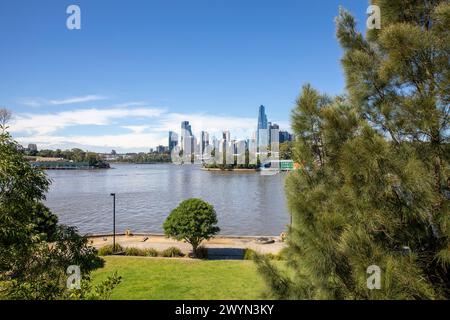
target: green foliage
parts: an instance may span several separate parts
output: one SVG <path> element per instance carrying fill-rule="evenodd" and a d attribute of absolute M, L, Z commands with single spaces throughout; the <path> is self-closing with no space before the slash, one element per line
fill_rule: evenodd
<path fill-rule="evenodd" d="M 120 244 L 116 243 L 115 246 L 115 250 L 113 250 L 113 245 L 107 245 L 102 247 L 98 250 L 98 254 L 101 256 L 104 256 L 111 255 L 115 252 L 123 252 L 124 250 L 124 249 Z"/>
<path fill-rule="evenodd" d="M 159 253 L 156 249 L 150 248 L 149 249 L 145 249 L 145 256 L 152 257 L 156 257 L 160 254 Z"/>
<path fill-rule="evenodd" d="M 303 88 L 292 115 L 292 126 L 297 137 L 294 148 L 294 161 L 302 163 L 304 170 L 293 172 L 286 178 L 286 192 L 293 223 L 288 233 L 288 271 L 279 270 L 265 257 L 256 256 L 258 268 L 271 288 L 271 297 L 284 299 L 450 299 L 450 259 L 449 146 L 449 99 L 450 5 L 448 1 L 378 0 L 372 2 L 381 6 L 382 30 L 370 30 L 366 37 L 358 32 L 354 18 L 346 11 L 342 9 L 337 20 L 337 36 L 344 50 L 342 62 L 346 76 L 348 96 L 331 98 L 318 92 L 308 85 Z M 381 267 L 381 290 L 367 289 L 367 268 L 372 265 Z"/>
<path fill-rule="evenodd" d="M 169 247 L 161 252 L 160 255 L 163 257 L 183 257 L 184 255 L 179 248 L 175 247 Z"/>
<path fill-rule="evenodd" d="M 111 275 L 108 275 L 106 279 L 98 284 L 94 286 L 90 278 L 86 278 L 81 281 L 81 288 L 72 290 L 68 292 L 67 299 L 74 300 L 109 300 L 113 291 L 122 281 L 122 277 L 118 275 L 116 271 Z"/>
<path fill-rule="evenodd" d="M 219 232 L 221 230 L 215 225 L 218 223 L 216 213 L 213 206 L 199 199 L 191 199 L 183 201 L 177 208 L 172 211 L 164 223 L 163 227 L 166 235 L 180 241 L 183 240 L 192 245 L 194 257 L 198 247 L 203 240 L 207 240 Z"/>
<path fill-rule="evenodd" d="M 244 251 L 244 260 L 254 260 L 258 258 L 255 256 L 258 256 L 266 258 L 268 260 L 278 261 L 282 261 L 286 259 L 285 258 L 282 253 L 276 254 L 271 253 L 261 254 L 258 253 L 252 249 L 246 248 Z"/>
<path fill-rule="evenodd" d="M 293 142 L 291 141 L 287 141 L 279 144 L 279 158 L 282 160 L 291 160 L 293 156 Z"/>
<path fill-rule="evenodd" d="M 184 256 L 180 249 L 175 247 L 171 247 L 159 252 L 155 249 L 151 248 L 147 248 L 143 249 L 134 247 L 126 247 L 124 248 L 117 243 L 115 247 L 116 249 L 114 253 L 123 252 L 125 256 L 130 256 L 153 257 L 159 257 L 157 256 L 166 257 L 180 257 Z M 113 245 L 107 245 L 102 247 L 98 251 L 99 256 L 108 256 L 113 255 Z"/>
<path fill-rule="evenodd" d="M 87 163 L 91 166 L 101 168 L 107 168 L 110 166 L 105 162 L 103 161 L 98 153 L 84 151 L 76 148 L 69 150 L 65 150 L 63 151 L 59 149 L 55 150 L 41 150 L 32 156 L 48 157 L 53 158 L 60 158 L 64 159 L 68 161 L 79 162 L 79 163 L 83 162 Z"/>
<path fill-rule="evenodd" d="M 85 279 L 88 279 L 90 271 L 103 266 L 103 260 L 98 257 L 95 248 L 89 246 L 87 238 L 79 235 L 75 228 L 57 224 L 57 217 L 50 212 L 42 203 L 50 182 L 42 171 L 31 166 L 19 150 L 17 143 L 7 133 L 0 134 L 0 267 L 1 299 L 66 299 L 69 293 L 66 284 L 67 277 L 66 272 L 67 268 L 72 265 L 77 265 Z"/>

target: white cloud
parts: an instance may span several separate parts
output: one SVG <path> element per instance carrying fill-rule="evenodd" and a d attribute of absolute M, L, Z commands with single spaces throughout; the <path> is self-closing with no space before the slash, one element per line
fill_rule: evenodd
<path fill-rule="evenodd" d="M 21 104 L 32 107 L 36 107 L 48 105 L 58 106 L 59 105 L 65 105 L 79 103 L 94 102 L 92 101 L 107 100 L 108 97 L 101 95 L 86 95 L 84 96 L 72 97 L 61 99 L 51 99 L 51 100 L 40 98 L 25 98 L 20 100 Z"/>
<path fill-rule="evenodd" d="M 138 134 L 142 133 L 151 127 L 147 125 L 131 125 L 129 126 L 122 126 L 122 128 L 130 130 L 134 133 Z"/>
<path fill-rule="evenodd" d="M 96 108 L 86 109 L 81 109 L 48 114 L 22 114 L 16 115 L 11 126 L 11 132 L 25 132 L 29 134 L 35 134 L 40 135 L 49 134 L 61 129 L 72 126 L 89 125 L 109 125 L 116 119 L 127 118 L 151 118 L 160 116 L 165 111 L 162 109 L 140 107 L 142 108 L 128 108 L 94 109 Z"/>

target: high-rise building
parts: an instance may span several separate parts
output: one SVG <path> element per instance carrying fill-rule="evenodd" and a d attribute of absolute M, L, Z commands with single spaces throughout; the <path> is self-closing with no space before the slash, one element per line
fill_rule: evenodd
<path fill-rule="evenodd" d="M 262 104 L 259 108 L 258 119 L 258 129 L 266 129 L 268 128 L 268 124 L 267 117 L 265 112 L 265 108 Z"/>
<path fill-rule="evenodd" d="M 282 143 L 289 141 L 292 141 L 293 139 L 293 135 L 291 134 L 287 131 L 280 131 L 279 134 L 279 142 Z"/>
<path fill-rule="evenodd" d="M 202 131 L 201 134 L 201 152 L 203 153 L 205 149 L 209 144 L 209 136 L 208 132 Z"/>
<path fill-rule="evenodd" d="M 258 116 L 257 135 L 256 133 L 257 139 L 257 144 L 258 152 L 261 151 L 266 150 L 269 145 L 269 138 L 270 136 L 268 130 L 269 132 L 267 117 L 265 112 L 265 108 L 262 104 L 259 108 Z"/>
<path fill-rule="evenodd" d="M 169 151 L 172 152 L 172 151 L 178 144 L 178 134 L 176 132 L 170 131 L 169 132 L 169 141 L 168 145 L 169 147 Z"/>
<path fill-rule="evenodd" d="M 186 131 L 186 135 L 189 134 L 189 136 L 192 136 L 192 132 L 191 125 L 190 126 L 189 121 L 183 121 L 181 124 L 182 133 L 182 137 L 185 130 Z"/>
<path fill-rule="evenodd" d="M 230 131 L 223 131 L 223 140 L 228 141 L 226 142 L 230 142 L 231 140 L 231 136 Z"/>
<path fill-rule="evenodd" d="M 279 125 L 270 123 L 269 128 L 269 145 L 271 145 L 271 148 L 273 143 L 279 143 Z"/>
<path fill-rule="evenodd" d="M 32 152 L 36 152 L 38 151 L 37 146 L 36 144 L 28 144 L 28 151 Z"/>
<path fill-rule="evenodd" d="M 188 121 L 183 121 L 181 124 L 181 137 L 180 141 L 181 145 L 180 146 L 184 152 L 184 156 L 188 158 L 189 155 L 194 153 L 195 144 L 195 140 L 193 135 L 191 126 Z"/>

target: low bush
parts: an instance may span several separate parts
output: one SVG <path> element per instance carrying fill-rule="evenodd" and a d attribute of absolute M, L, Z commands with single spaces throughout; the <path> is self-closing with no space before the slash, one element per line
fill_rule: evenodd
<path fill-rule="evenodd" d="M 117 253 L 121 252 L 125 254 L 123 255 L 130 256 L 153 257 L 161 256 L 162 257 L 183 257 L 184 255 L 181 250 L 175 247 L 171 247 L 160 252 L 152 248 L 144 249 L 133 247 L 126 247 L 124 248 L 118 244 L 116 244 L 116 248 L 115 252 Z M 99 256 L 107 256 L 113 254 L 113 245 L 106 245 L 98 250 Z"/>
<path fill-rule="evenodd" d="M 98 255 L 101 256 L 105 256 L 112 255 L 113 253 L 113 245 L 111 244 L 112 245 L 108 245 L 101 247 L 98 251 Z M 123 247 L 118 244 L 115 244 L 115 248 L 114 252 L 120 252 L 124 251 Z"/>
<path fill-rule="evenodd" d="M 281 254 L 275 254 L 271 253 L 263 254 L 262 255 L 268 258 L 268 259 L 278 261 L 285 260 L 284 256 L 282 252 L 279 253 Z M 254 260 L 254 258 L 257 253 L 257 252 L 252 249 L 247 248 L 247 249 L 244 250 L 244 260 Z"/>
<path fill-rule="evenodd" d="M 170 247 L 162 251 L 160 255 L 163 257 L 183 257 L 184 255 L 179 248 L 174 247 Z"/>
<path fill-rule="evenodd" d="M 145 249 L 145 256 L 152 257 L 156 257 L 160 254 L 159 253 L 156 249 L 151 248 L 149 249 Z"/>
<path fill-rule="evenodd" d="M 125 255 L 128 256 L 147 256 L 146 251 L 145 249 L 141 249 L 133 247 L 128 247 L 126 248 L 125 249 Z"/>

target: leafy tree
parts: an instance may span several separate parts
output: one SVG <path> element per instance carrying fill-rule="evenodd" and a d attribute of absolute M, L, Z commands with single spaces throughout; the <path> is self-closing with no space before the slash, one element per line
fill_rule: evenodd
<path fill-rule="evenodd" d="M 12 116 L 12 114 L 8 109 L 4 108 L 0 108 L 0 130 L 2 130 L 2 133 L 6 133 L 5 132 L 8 128 L 7 123 L 11 120 Z"/>
<path fill-rule="evenodd" d="M 279 156 L 281 160 L 291 160 L 293 155 L 292 152 L 293 143 L 291 141 L 287 141 L 279 144 Z"/>
<path fill-rule="evenodd" d="M 180 241 L 183 240 L 192 245 L 194 257 L 196 255 L 197 249 L 203 240 L 207 240 L 219 232 L 221 230 L 215 225 L 218 223 L 216 213 L 213 206 L 199 199 L 193 199 L 185 200 L 176 208 L 172 211 L 164 223 L 163 227 L 166 235 Z"/>
<path fill-rule="evenodd" d="M 294 160 L 303 164 L 305 169 L 290 174 L 286 182 L 288 203 L 293 220 L 288 237 L 289 272 L 280 271 L 262 257 L 257 257 L 258 267 L 270 285 L 272 297 L 285 299 L 450 299 L 450 241 L 448 126 L 449 100 L 449 46 L 450 4 L 446 1 L 381 0 L 372 2 L 380 6 L 382 15 L 382 30 L 369 30 L 366 38 L 358 32 L 353 17 L 343 9 L 337 20 L 337 36 L 344 50 L 343 64 L 347 79 L 348 97 L 331 98 L 318 92 L 309 86 L 304 87 L 292 115 L 292 125 L 297 137 L 294 150 Z M 381 290 L 369 290 L 367 286 L 367 268 L 372 265 L 380 266 L 381 272 Z"/>
<path fill-rule="evenodd" d="M 71 299 L 71 293 L 66 286 L 67 277 L 66 272 L 67 267 L 71 265 L 79 266 L 85 282 L 89 282 L 89 272 L 103 265 L 103 260 L 99 258 L 95 249 L 89 245 L 86 237 L 80 236 L 75 228 L 57 224 L 57 217 L 50 212 L 43 204 L 50 182 L 42 171 L 32 167 L 18 149 L 18 145 L 8 133 L 0 134 L 0 298 L 13 299 Z M 103 287 L 102 292 L 113 289 L 120 279 L 113 276 Z M 87 298 L 88 294 L 86 290 L 85 294 L 80 296 Z"/>

